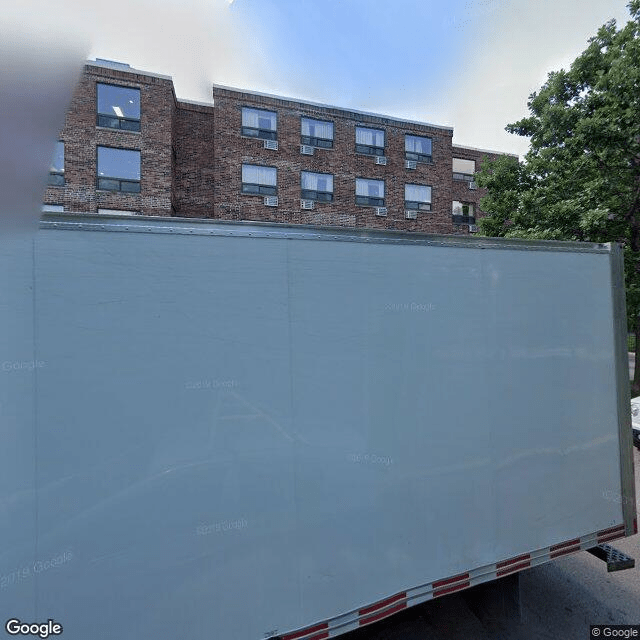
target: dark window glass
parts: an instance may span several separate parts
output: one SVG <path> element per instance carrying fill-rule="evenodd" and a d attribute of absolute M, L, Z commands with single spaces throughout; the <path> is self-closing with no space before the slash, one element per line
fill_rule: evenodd
<path fill-rule="evenodd" d="M 273 167 L 268 167 L 256 165 L 242 164 L 242 184 L 241 189 L 242 193 L 254 195 L 277 195 L 277 169 Z"/>
<path fill-rule="evenodd" d="M 303 117 L 301 120 L 301 143 L 307 145 L 324 148 L 333 148 L 334 127 L 332 122 L 328 121 L 315 120 L 310 118 Z"/>
<path fill-rule="evenodd" d="M 333 175 L 329 174 L 316 173 L 303 171 L 301 174 L 301 198 L 323 202 L 331 202 L 333 199 Z"/>
<path fill-rule="evenodd" d="M 65 179 L 63 174 L 50 173 L 48 177 L 48 186 L 65 186 Z"/>
<path fill-rule="evenodd" d="M 475 224 L 474 204 L 470 203 L 464 203 L 457 201 L 453 201 L 452 206 L 452 222 L 459 224 Z"/>
<path fill-rule="evenodd" d="M 368 206 L 374 206 L 379 207 L 384 206 L 384 202 L 385 188 L 383 180 L 378 180 L 364 179 L 356 178 L 356 204 Z"/>
<path fill-rule="evenodd" d="M 276 112 L 251 108 L 247 107 L 242 107 L 242 135 L 262 139 L 277 140 L 277 117 Z"/>
<path fill-rule="evenodd" d="M 472 174 L 467 174 L 455 172 L 453 174 L 453 178 L 454 180 L 465 181 L 474 181 L 474 175 Z"/>
<path fill-rule="evenodd" d="M 408 160 L 412 160 L 420 162 L 431 163 L 432 161 L 432 139 L 428 137 L 409 135 L 405 135 L 405 158 Z"/>
<path fill-rule="evenodd" d="M 384 130 L 380 130 L 363 127 L 356 127 L 356 144 L 355 148 L 357 153 L 382 156 L 384 155 L 385 138 L 385 134 Z"/>
<path fill-rule="evenodd" d="M 140 182 L 131 182 L 122 180 L 120 181 L 121 187 L 121 191 L 125 192 L 136 193 L 140 192 Z"/>
<path fill-rule="evenodd" d="M 65 182 L 64 173 L 64 142 L 58 141 L 56 144 L 51 162 L 48 183 L 51 186 L 64 186 Z"/>
<path fill-rule="evenodd" d="M 431 211 L 431 187 L 426 185 L 405 184 L 405 209 L 411 209 L 427 211 Z"/>
<path fill-rule="evenodd" d="M 463 181 L 474 181 L 475 165 L 475 161 L 457 158 L 453 158 L 453 179 Z"/>
<path fill-rule="evenodd" d="M 133 131 L 140 131 L 140 89 L 97 83 L 97 126 Z"/>
<path fill-rule="evenodd" d="M 98 147 L 97 152 L 98 178 L 98 188 L 108 190 L 136 193 L 140 192 L 140 150 L 129 150 L 106 147 Z"/>
<path fill-rule="evenodd" d="M 120 181 L 112 179 L 104 178 L 98 178 L 98 189 L 108 190 L 112 190 L 116 191 L 120 190 Z"/>

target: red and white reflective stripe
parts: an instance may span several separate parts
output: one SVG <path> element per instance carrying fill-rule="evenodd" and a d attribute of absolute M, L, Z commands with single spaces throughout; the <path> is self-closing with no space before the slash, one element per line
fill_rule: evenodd
<path fill-rule="evenodd" d="M 407 607 L 407 595 L 405 591 L 401 593 L 359 610 L 359 626 L 363 626 L 382 619 Z"/>
<path fill-rule="evenodd" d="M 545 563 L 555 558 L 570 554 L 627 535 L 624 523 L 609 528 L 504 560 L 403 591 L 374 603 L 307 628 L 277 636 L 283 640 L 323 640 L 381 620 L 411 606 L 485 582 Z M 637 519 L 633 528 L 637 533 Z"/>
<path fill-rule="evenodd" d="M 572 540 L 559 544 L 551 546 L 549 555 L 551 559 L 558 557 L 581 550 L 581 542 L 580 537 Z"/>
<path fill-rule="evenodd" d="M 531 567 L 531 555 L 527 553 L 498 563 L 496 563 L 496 576 L 499 577 L 527 568 Z"/>
<path fill-rule="evenodd" d="M 303 638 L 306 640 L 324 640 L 329 638 L 328 623 L 323 623 L 307 628 L 303 630 L 286 634 L 281 636 L 282 640 L 297 640 Z"/>
<path fill-rule="evenodd" d="M 621 537 L 625 536 L 625 525 L 621 523 L 621 525 L 600 531 L 597 534 L 597 540 L 598 544 Z"/>
<path fill-rule="evenodd" d="M 470 581 L 469 572 L 432 583 L 433 593 L 433 598 L 467 588 L 470 586 Z"/>

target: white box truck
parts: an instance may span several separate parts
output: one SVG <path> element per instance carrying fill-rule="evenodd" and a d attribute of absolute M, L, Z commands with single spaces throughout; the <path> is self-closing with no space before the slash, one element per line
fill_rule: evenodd
<path fill-rule="evenodd" d="M 405 608 L 637 532 L 621 250 L 617 245 L 517 241 L 348 229 L 182 219 L 59 214 L 46 216 L 36 234 L 0 238 L 0 423 L 0 610 L 13 630 L 44 623 L 50 637 L 63 630 L 66 640 L 208 638 L 230 640 L 322 640 L 374 622 Z"/>

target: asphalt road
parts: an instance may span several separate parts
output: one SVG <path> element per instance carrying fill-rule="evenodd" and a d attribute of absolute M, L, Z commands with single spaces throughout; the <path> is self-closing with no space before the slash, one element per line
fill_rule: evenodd
<path fill-rule="evenodd" d="M 521 587 L 522 621 L 504 619 L 498 623 L 483 624 L 470 610 L 462 594 L 455 594 L 411 608 L 389 619 L 343 636 L 345 640 L 588 640 L 590 624 L 640 624 L 640 534 L 629 538 L 613 541 L 611 545 L 636 559 L 637 568 L 611 573 L 607 573 L 606 564 L 585 551 L 521 572 Z M 640 452 L 634 448 L 634 457 L 636 473 L 636 501 L 640 496 Z"/>

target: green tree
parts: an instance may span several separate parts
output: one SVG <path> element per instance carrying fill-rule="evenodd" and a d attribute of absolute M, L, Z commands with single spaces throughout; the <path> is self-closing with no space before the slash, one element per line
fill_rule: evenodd
<path fill-rule="evenodd" d="M 506 127 L 509 132 L 530 138 L 530 147 L 523 163 L 508 157 L 484 163 L 477 177 L 479 185 L 488 189 L 488 194 L 481 202 L 481 208 L 489 215 L 479 221 L 481 230 L 485 235 L 498 236 L 624 243 L 627 312 L 629 328 L 636 336 L 636 366 L 632 389 L 632 395 L 640 395 L 640 0 L 633 0 L 627 5 L 632 18 L 620 30 L 613 19 L 600 28 L 584 52 L 575 59 L 569 69 L 551 72 L 540 91 L 531 95 L 527 104 L 530 115 Z"/>

